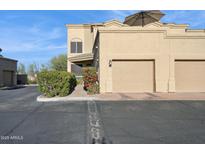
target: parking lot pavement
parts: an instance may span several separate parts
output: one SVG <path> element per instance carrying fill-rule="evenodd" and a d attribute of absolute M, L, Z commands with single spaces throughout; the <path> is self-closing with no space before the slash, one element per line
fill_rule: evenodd
<path fill-rule="evenodd" d="M 113 143 L 124 143 L 128 144 L 137 143 L 143 143 L 147 144 L 152 143 L 171 143 L 175 144 L 180 143 L 205 143 L 205 101 L 123 101 L 119 102 L 98 102 L 98 106 L 101 118 L 103 122 L 103 127 L 105 134 L 106 138 Z"/>
<path fill-rule="evenodd" d="M 0 137 L 1 135 L 0 143 L 86 143 L 87 125 L 87 107 L 85 102 L 68 102 L 70 103 L 62 102 L 42 103 L 36 102 L 36 98 L 39 94 L 37 91 L 36 87 L 26 87 L 26 88 L 11 90 L 0 91 Z"/>
<path fill-rule="evenodd" d="M 48 102 L 44 103 L 36 102 L 36 98 L 39 94 L 36 87 L 27 87 L 13 90 L 0 90 L 0 143 L 68 143 L 127 143 L 125 144 L 139 143 L 205 143 L 205 101 L 168 101 L 152 100 L 142 101 L 138 100 L 134 101 L 86 101 L 52 102 Z"/>

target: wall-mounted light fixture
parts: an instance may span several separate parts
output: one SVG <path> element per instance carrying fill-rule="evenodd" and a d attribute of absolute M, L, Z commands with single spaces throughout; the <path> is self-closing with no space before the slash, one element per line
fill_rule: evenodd
<path fill-rule="evenodd" d="M 109 60 L 109 67 L 112 67 L 112 60 Z"/>

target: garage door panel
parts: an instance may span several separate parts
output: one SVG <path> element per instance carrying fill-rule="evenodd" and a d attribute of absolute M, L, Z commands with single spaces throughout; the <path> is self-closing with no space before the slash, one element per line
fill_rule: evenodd
<path fill-rule="evenodd" d="M 179 92 L 205 92 L 205 61 L 176 61 L 175 64 L 175 75 L 176 91 Z"/>
<path fill-rule="evenodd" d="M 4 86 L 12 86 L 13 84 L 13 71 L 3 71 L 3 82 Z"/>
<path fill-rule="evenodd" d="M 154 62 L 152 61 L 113 61 L 112 68 L 113 88 L 113 92 L 153 92 L 154 86 Z"/>

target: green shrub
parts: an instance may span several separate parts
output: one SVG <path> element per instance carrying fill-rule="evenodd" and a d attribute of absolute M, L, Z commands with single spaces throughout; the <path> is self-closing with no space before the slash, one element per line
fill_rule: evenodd
<path fill-rule="evenodd" d="M 85 67 L 87 68 L 83 68 L 83 74 L 84 88 L 87 90 L 89 86 L 93 85 L 94 84 L 98 81 L 97 72 L 96 74 L 96 69 L 92 67 Z"/>
<path fill-rule="evenodd" d="M 83 78 L 77 78 L 77 84 L 78 84 L 82 85 L 83 83 Z"/>
<path fill-rule="evenodd" d="M 64 71 L 43 71 L 39 73 L 38 73 L 37 77 L 37 81 L 39 85 L 39 89 L 44 95 L 49 97 L 60 96 L 66 96 L 70 94 L 74 89 L 77 83 L 75 76 L 75 75 L 72 74 Z"/>
<path fill-rule="evenodd" d="M 85 67 L 87 68 L 83 68 L 83 76 L 84 88 L 88 93 L 89 94 L 94 94 L 99 93 L 99 90 L 98 77 L 96 70 L 94 67 Z"/>
<path fill-rule="evenodd" d="M 99 85 L 97 84 L 93 84 L 93 85 L 87 88 L 87 93 L 91 95 L 94 94 L 98 94 L 99 92 Z"/>

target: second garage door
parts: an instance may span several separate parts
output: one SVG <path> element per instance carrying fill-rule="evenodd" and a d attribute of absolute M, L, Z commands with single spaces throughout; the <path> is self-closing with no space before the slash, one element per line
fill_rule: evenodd
<path fill-rule="evenodd" d="M 205 92 L 205 61 L 202 61 L 191 60 L 187 61 L 175 61 L 175 75 L 176 91 L 179 92 Z"/>
<path fill-rule="evenodd" d="M 13 71 L 3 71 L 3 82 L 4 86 L 12 86 L 13 84 Z"/>
<path fill-rule="evenodd" d="M 154 61 L 149 60 L 141 61 L 134 61 L 136 60 L 128 61 L 122 60 L 112 61 L 112 84 L 113 92 L 153 92 L 154 90 Z"/>

